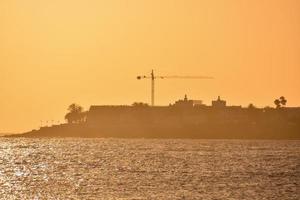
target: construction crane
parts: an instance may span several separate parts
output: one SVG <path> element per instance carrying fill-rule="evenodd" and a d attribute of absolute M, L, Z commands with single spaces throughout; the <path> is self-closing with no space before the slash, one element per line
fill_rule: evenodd
<path fill-rule="evenodd" d="M 155 76 L 154 74 L 154 70 L 152 70 L 150 76 L 137 76 L 138 81 L 139 80 L 144 79 L 151 79 L 151 105 L 154 106 L 155 86 L 155 79 L 173 79 L 171 78 L 178 79 L 213 79 L 213 77 L 207 76 Z"/>

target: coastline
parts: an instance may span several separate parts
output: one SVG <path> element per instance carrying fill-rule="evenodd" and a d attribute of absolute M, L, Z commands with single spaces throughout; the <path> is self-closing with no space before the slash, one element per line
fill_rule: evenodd
<path fill-rule="evenodd" d="M 203 131 L 197 130 L 184 131 L 188 127 L 178 128 L 156 128 L 150 127 L 146 130 L 140 127 L 124 127 L 114 127 L 104 128 L 96 130 L 90 127 L 86 124 L 64 124 L 51 127 L 44 127 L 40 129 L 18 134 L 11 134 L 2 136 L 0 137 L 13 138 L 17 138 L 21 137 L 30 138 L 68 138 L 72 137 L 83 138 L 138 138 L 161 139 L 227 139 L 250 140 L 300 140 L 300 132 L 297 131 L 299 126 L 292 127 L 288 130 L 284 130 L 285 127 L 276 130 L 266 130 L 252 129 L 253 130 L 257 130 L 251 133 L 251 129 L 246 130 L 247 129 L 237 129 L 234 127 L 224 129 L 224 127 L 215 127 L 210 130 Z"/>

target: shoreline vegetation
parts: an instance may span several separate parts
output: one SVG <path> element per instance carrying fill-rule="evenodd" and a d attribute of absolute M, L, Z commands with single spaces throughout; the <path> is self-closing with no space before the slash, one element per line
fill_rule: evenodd
<path fill-rule="evenodd" d="M 220 99 L 220 97 L 209 106 L 204 105 L 201 101 L 188 100 L 185 95 L 185 98 L 167 106 L 156 106 L 152 107 L 144 103 L 135 103 L 130 106 L 91 106 L 89 111 L 83 111 L 82 107 L 76 104 L 71 104 L 65 117 L 67 123 L 48 127 L 42 127 L 38 130 L 34 130 L 20 134 L 5 135 L 4 137 L 71 137 L 94 138 L 170 138 L 174 139 L 178 138 L 187 139 L 273 139 L 300 140 L 300 107 L 293 108 L 289 107 L 285 107 L 287 100 L 283 97 L 279 98 L 274 101 L 276 108 L 267 107 L 263 108 L 256 108 L 252 103 L 246 108 L 239 106 L 226 106 L 226 101 Z"/>

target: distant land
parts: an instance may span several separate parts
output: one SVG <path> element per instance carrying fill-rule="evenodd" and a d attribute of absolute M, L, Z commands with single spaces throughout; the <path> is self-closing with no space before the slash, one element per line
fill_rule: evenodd
<path fill-rule="evenodd" d="M 130 106 L 91 106 L 89 111 L 84 112 L 81 106 L 74 104 L 70 105 L 69 110 L 65 117 L 68 123 L 49 127 L 42 127 L 37 130 L 33 130 L 25 133 L 13 135 L 6 135 L 6 137 L 83 137 L 90 138 L 101 137 L 130 138 L 180 138 L 203 139 L 300 139 L 300 107 L 285 107 L 287 101 L 283 96 L 274 101 L 276 108 L 267 107 L 263 108 L 257 108 L 252 104 L 245 108 L 240 106 L 227 106 L 225 101 L 218 97 L 218 99 L 213 101 L 211 106 L 204 105 L 200 100 L 189 100 L 186 95 L 185 98 L 167 106 L 150 106 L 144 103 L 135 103 Z"/>
<path fill-rule="evenodd" d="M 13 133 L 0 133 L 0 136 L 13 135 L 15 134 Z"/>

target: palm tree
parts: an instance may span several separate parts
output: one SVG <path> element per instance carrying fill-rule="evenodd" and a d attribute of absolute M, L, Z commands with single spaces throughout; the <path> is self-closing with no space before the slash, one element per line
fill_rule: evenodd
<path fill-rule="evenodd" d="M 284 96 L 281 96 L 279 99 L 282 106 L 285 106 L 287 102 L 287 101 Z"/>
<path fill-rule="evenodd" d="M 284 96 L 279 97 L 281 98 L 275 100 L 274 103 L 276 106 L 276 108 L 279 108 L 283 106 L 286 106 L 287 102 L 287 101 Z"/>
<path fill-rule="evenodd" d="M 280 108 L 281 107 L 281 103 L 279 99 L 275 99 L 274 103 L 276 106 L 276 108 Z"/>
<path fill-rule="evenodd" d="M 82 107 L 79 105 L 74 103 L 72 104 L 68 107 L 68 111 L 71 112 L 78 112 L 79 113 L 83 111 L 83 107 Z"/>
<path fill-rule="evenodd" d="M 86 113 L 84 112 L 83 111 L 83 107 L 82 107 L 79 105 L 74 103 L 72 104 L 68 107 L 68 111 L 70 111 L 65 115 L 65 119 L 66 119 L 68 123 L 79 123 L 84 122 L 86 117 Z"/>

